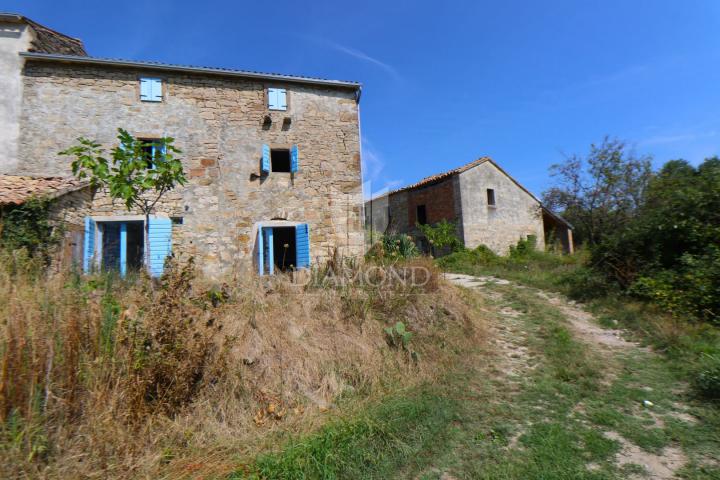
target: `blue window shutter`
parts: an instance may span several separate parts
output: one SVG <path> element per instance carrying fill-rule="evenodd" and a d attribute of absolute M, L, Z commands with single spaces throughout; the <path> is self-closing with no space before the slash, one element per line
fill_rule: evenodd
<path fill-rule="evenodd" d="M 258 256 L 257 260 L 258 266 L 258 275 L 264 275 L 264 252 L 262 226 L 261 224 L 258 224 L 257 247 L 257 252 Z"/>
<path fill-rule="evenodd" d="M 278 88 L 268 88 L 267 92 L 268 96 L 268 108 L 271 110 L 287 110 L 287 98 L 286 89 Z"/>
<path fill-rule="evenodd" d="M 84 241 L 83 264 L 83 270 L 86 274 L 90 273 L 95 252 L 95 236 L 96 222 L 89 217 L 85 217 Z"/>
<path fill-rule="evenodd" d="M 273 237 L 273 229 L 268 227 L 263 228 L 264 256 L 265 261 L 267 264 L 267 273 L 271 275 L 274 273 L 274 260 Z"/>
<path fill-rule="evenodd" d="M 271 154 L 269 145 L 264 144 L 262 147 L 262 166 L 261 170 L 265 173 L 269 173 L 270 171 L 270 158 Z"/>
<path fill-rule="evenodd" d="M 300 224 L 295 227 L 296 239 L 296 269 L 308 268 L 310 265 L 310 253 L 309 232 L 309 228 L 307 224 Z"/>
<path fill-rule="evenodd" d="M 151 80 L 146 78 L 140 78 L 140 99 L 144 101 L 151 101 L 152 93 L 152 87 Z"/>
<path fill-rule="evenodd" d="M 150 264 L 150 272 L 153 277 L 159 277 L 163 272 L 164 266 L 166 258 L 170 255 L 171 251 L 172 231 L 172 222 L 170 218 L 150 217 L 148 239 L 149 244 Z"/>
<path fill-rule="evenodd" d="M 272 110 L 278 109 L 278 100 L 277 89 L 273 88 L 268 88 L 267 92 L 268 100 L 268 108 Z"/>
<path fill-rule="evenodd" d="M 162 101 L 162 80 L 158 79 L 153 79 L 151 80 L 152 90 L 152 101 L 154 101 L 158 102 Z"/>
<path fill-rule="evenodd" d="M 294 144 L 291 148 L 290 152 L 291 160 L 291 172 L 295 173 L 298 172 L 298 159 L 299 155 L 298 146 Z"/>
<path fill-rule="evenodd" d="M 142 101 L 157 102 L 162 101 L 162 80 L 157 78 L 140 78 L 140 97 Z"/>

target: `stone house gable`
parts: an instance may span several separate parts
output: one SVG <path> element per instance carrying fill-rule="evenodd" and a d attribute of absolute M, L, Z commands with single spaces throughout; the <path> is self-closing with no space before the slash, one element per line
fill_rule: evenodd
<path fill-rule="evenodd" d="M 532 235 L 536 238 L 538 247 L 544 249 L 546 237 L 557 238 L 566 251 L 572 251 L 571 226 L 561 218 L 546 209 L 536 197 L 488 157 L 483 157 L 463 166 L 438 174 L 427 177 L 414 184 L 399 189 L 365 203 L 366 223 L 377 231 L 407 233 L 417 239 L 420 247 L 426 249 L 420 232 L 415 225 L 419 220 L 418 216 L 423 215 L 426 223 L 434 224 L 444 219 L 455 223 L 458 236 L 467 248 L 475 248 L 479 245 L 486 245 L 498 254 L 506 254 L 511 246 L 519 240 Z"/>

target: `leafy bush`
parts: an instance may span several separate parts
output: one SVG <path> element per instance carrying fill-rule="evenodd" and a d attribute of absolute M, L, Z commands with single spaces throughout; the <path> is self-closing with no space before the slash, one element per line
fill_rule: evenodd
<path fill-rule="evenodd" d="M 433 225 L 425 225 L 417 224 L 417 228 L 420 229 L 427 240 L 434 256 L 459 250 L 464 246 L 457 235 L 457 228 L 455 224 L 444 219 Z"/>
<path fill-rule="evenodd" d="M 703 396 L 712 399 L 720 399 L 720 355 L 713 355 L 705 354 L 701 360 L 700 365 L 693 380 L 694 388 Z"/>
<path fill-rule="evenodd" d="M 380 239 L 368 252 L 367 257 L 379 260 L 396 260 L 412 258 L 421 255 L 411 236 L 404 234 L 396 233 L 394 234 L 385 234 Z"/>
<path fill-rule="evenodd" d="M 520 238 L 515 246 L 510 245 L 509 256 L 512 258 L 521 258 L 526 257 L 530 254 L 536 251 L 537 243 L 537 237 L 534 235 L 529 235 L 524 239 Z"/>
<path fill-rule="evenodd" d="M 602 274 L 586 266 L 580 266 L 560 276 L 559 282 L 567 296 L 573 299 L 581 301 L 587 301 L 598 298 L 605 297 L 617 291 L 617 287 L 612 283 Z"/>
<path fill-rule="evenodd" d="M 51 249 L 57 244 L 60 238 L 59 229 L 54 229 L 49 220 L 49 213 L 51 205 L 51 200 L 43 198 L 30 198 L 23 204 L 13 208 L 5 214 L 0 225 L 0 247 L 12 251 L 25 249 L 30 257 L 38 258 L 45 262 L 49 262 Z"/>

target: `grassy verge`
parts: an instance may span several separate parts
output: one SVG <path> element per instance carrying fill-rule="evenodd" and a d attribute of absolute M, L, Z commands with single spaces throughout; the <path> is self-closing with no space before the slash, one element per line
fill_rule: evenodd
<path fill-rule="evenodd" d="M 416 455 L 434 442 L 447 430 L 458 409 L 458 402 L 434 388 L 427 385 L 412 391 L 392 396 L 354 417 L 332 421 L 315 434 L 290 440 L 280 452 L 259 456 L 253 467 L 237 472 L 232 478 L 307 479 L 316 478 L 328 479 L 345 478 L 388 478 L 402 466 L 421 462 Z"/>

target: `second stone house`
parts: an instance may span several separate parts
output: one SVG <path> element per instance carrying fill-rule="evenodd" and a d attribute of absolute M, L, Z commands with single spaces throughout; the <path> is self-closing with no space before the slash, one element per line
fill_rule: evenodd
<path fill-rule="evenodd" d="M 405 233 L 414 236 L 422 250 L 428 251 L 417 224 L 435 224 L 445 219 L 455 224 L 459 238 L 467 248 L 475 248 L 480 245 L 485 245 L 498 254 L 505 255 L 519 240 L 534 237 L 538 248 L 544 248 L 547 242 L 557 243 L 564 252 L 573 252 L 572 226 L 563 219 L 549 210 L 530 192 L 487 156 L 457 168 L 425 178 L 416 183 L 374 198 L 365 204 L 366 224 L 381 233 Z"/>
<path fill-rule="evenodd" d="M 159 204 L 150 220 L 150 248 L 153 274 L 161 274 L 167 255 L 193 256 L 205 274 L 215 277 L 253 269 L 262 274 L 305 267 L 338 251 L 350 256 L 363 254 L 362 199 L 359 118 L 360 84 L 353 82 L 236 70 L 88 57 L 82 42 L 15 14 L 0 14 L 0 86 L 4 93 L 0 110 L 0 173 L 6 177 L 0 185 L 50 185 L 71 178 L 70 158 L 57 155 L 82 136 L 95 140 L 108 149 L 116 145 L 118 127 L 162 150 L 159 138 L 174 137 L 190 182 L 172 192 Z M 139 265 L 145 250 L 141 212 L 129 212 L 104 192 L 78 187 L 57 199 L 56 217 L 66 225 L 66 252 L 87 270 L 115 267 L 122 272 Z"/>

